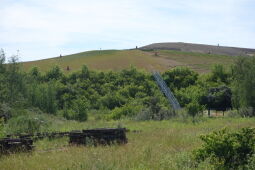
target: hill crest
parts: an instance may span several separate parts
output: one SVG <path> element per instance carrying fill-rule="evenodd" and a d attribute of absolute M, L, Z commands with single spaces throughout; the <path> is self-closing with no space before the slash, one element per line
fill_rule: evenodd
<path fill-rule="evenodd" d="M 225 55 L 232 56 L 250 56 L 255 55 L 255 49 L 245 48 L 233 47 L 208 45 L 202 44 L 186 43 L 180 42 L 176 42 L 170 43 L 172 42 L 168 42 L 164 43 L 155 43 L 148 45 L 144 46 L 138 49 L 145 50 L 172 50 L 186 52 L 191 52 L 207 54 Z"/>

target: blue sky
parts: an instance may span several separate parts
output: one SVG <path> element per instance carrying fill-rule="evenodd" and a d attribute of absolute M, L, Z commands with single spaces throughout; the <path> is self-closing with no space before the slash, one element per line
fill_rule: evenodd
<path fill-rule="evenodd" d="M 255 0 L 71 0 L 0 0 L 0 48 L 3 48 L 8 56 L 15 54 L 20 50 L 20 60 L 25 61 L 33 60 L 52 57 L 90 50 L 105 49 L 123 49 L 132 48 L 158 42 L 184 42 L 220 45 L 255 48 Z"/>

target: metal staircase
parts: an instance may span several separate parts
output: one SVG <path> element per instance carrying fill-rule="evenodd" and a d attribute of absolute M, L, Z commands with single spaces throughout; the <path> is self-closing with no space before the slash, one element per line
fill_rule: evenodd
<path fill-rule="evenodd" d="M 162 77 L 161 76 L 159 72 L 155 71 L 152 72 L 154 78 L 156 82 L 160 88 L 162 92 L 167 98 L 170 104 L 173 108 L 175 110 L 181 109 L 180 105 L 178 101 L 173 94 L 166 84 Z"/>

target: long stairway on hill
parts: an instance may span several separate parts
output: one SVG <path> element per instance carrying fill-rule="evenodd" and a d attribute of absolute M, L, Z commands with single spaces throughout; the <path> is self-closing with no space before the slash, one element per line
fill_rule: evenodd
<path fill-rule="evenodd" d="M 161 76 L 159 72 L 155 71 L 152 72 L 154 78 L 156 82 L 160 88 L 162 92 L 167 98 L 170 104 L 174 110 L 176 110 L 181 109 L 180 105 L 178 101 L 173 94 L 166 84 L 165 82 Z"/>

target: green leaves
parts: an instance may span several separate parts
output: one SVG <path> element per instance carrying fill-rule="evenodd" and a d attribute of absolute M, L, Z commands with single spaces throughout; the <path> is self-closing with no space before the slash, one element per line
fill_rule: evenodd
<path fill-rule="evenodd" d="M 236 62 L 232 69 L 233 74 L 233 78 L 234 80 L 232 84 L 234 88 L 234 98 L 233 96 L 234 102 L 234 106 L 238 108 L 243 107 L 251 107 L 255 108 L 255 89 L 254 91 L 255 83 L 255 57 L 240 57 Z"/>
<path fill-rule="evenodd" d="M 194 85 L 198 77 L 198 74 L 195 72 L 186 67 L 179 67 L 166 71 L 163 75 L 163 77 L 167 84 L 170 88 L 171 89 L 176 89 L 185 88 L 191 85 Z"/>
<path fill-rule="evenodd" d="M 199 162 L 207 160 L 205 159 L 210 159 L 211 163 L 215 165 L 216 167 L 221 169 L 223 168 L 227 169 L 238 168 L 239 166 L 243 166 L 247 164 L 249 159 L 255 152 L 255 128 L 244 128 L 237 132 L 230 132 L 225 129 L 207 135 L 203 135 L 199 138 L 204 142 L 201 148 L 194 151 L 195 159 Z"/>

